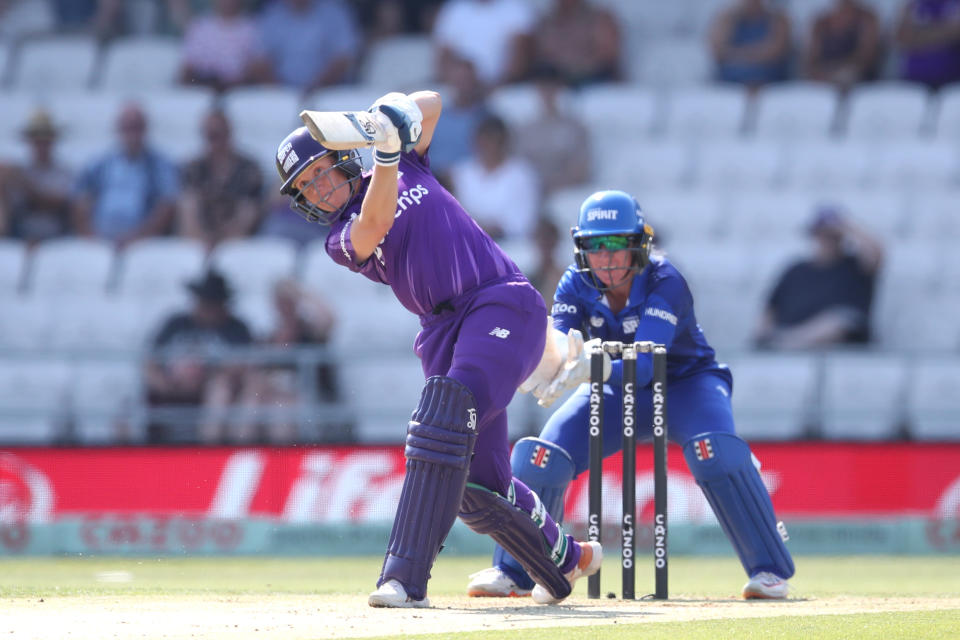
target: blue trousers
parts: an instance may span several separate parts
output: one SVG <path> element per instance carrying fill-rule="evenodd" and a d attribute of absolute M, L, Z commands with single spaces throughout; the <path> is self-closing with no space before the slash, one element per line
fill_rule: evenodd
<path fill-rule="evenodd" d="M 708 431 L 735 433 L 731 402 L 731 387 L 723 376 L 708 371 L 679 380 L 668 381 L 667 404 L 668 434 L 670 440 L 681 445 L 694 435 Z M 587 470 L 589 462 L 588 412 L 589 408 L 589 385 L 583 383 L 550 418 L 539 436 L 564 448 L 573 458 L 577 475 Z M 607 457 L 622 449 L 621 424 L 622 390 L 619 384 L 604 386 L 603 457 Z M 651 392 L 649 387 L 639 391 L 636 398 L 637 440 L 652 439 L 652 409 Z"/>

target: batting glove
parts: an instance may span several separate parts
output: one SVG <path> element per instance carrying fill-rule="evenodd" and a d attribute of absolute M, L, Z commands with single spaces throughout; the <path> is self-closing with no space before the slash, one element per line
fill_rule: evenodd
<path fill-rule="evenodd" d="M 404 94 L 393 91 L 380 98 L 368 110 L 374 114 L 383 130 L 387 133 L 386 140 L 374 144 L 374 162 L 383 166 L 393 166 L 398 164 L 401 152 L 411 151 L 419 141 L 422 131 L 422 112 L 413 100 Z"/>

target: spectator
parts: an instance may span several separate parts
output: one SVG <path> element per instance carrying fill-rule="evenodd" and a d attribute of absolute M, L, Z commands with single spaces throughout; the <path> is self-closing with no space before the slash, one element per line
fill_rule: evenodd
<path fill-rule="evenodd" d="M 509 131 L 504 121 L 497 116 L 489 116 L 479 124 L 474 137 L 474 153 L 472 157 L 455 165 L 451 173 L 451 181 L 456 197 L 473 216 L 479 225 L 495 240 L 524 240 L 529 238 L 539 207 L 539 189 L 535 172 L 528 162 L 520 158 L 510 156 Z"/>
<path fill-rule="evenodd" d="M 276 0 L 263 11 L 261 18 L 261 33 L 271 65 L 274 79 L 282 84 L 307 91 L 348 81 L 354 68 L 361 44 L 353 16 L 347 7 L 338 0 Z"/>
<path fill-rule="evenodd" d="M 486 101 L 486 92 L 483 86 L 478 80 L 473 64 L 468 60 L 452 56 L 448 62 L 449 84 L 453 96 L 444 103 L 444 117 L 439 121 L 430 147 L 431 167 L 435 175 L 444 183 L 449 183 L 449 172 L 452 166 L 470 156 L 472 148 L 472 139 L 479 123 L 490 114 Z"/>
<path fill-rule="evenodd" d="M 537 222 L 534 230 L 533 239 L 537 252 L 537 262 L 533 272 L 528 275 L 530 282 L 541 294 L 549 308 L 553 302 L 553 297 L 560 280 L 568 265 L 557 262 L 556 256 L 560 238 L 559 230 L 555 224 L 547 218 L 541 217 Z"/>
<path fill-rule="evenodd" d="M 164 156 L 150 148 L 146 143 L 147 119 L 141 107 L 135 103 L 129 103 L 120 110 L 116 123 L 121 146 L 104 154 L 83 170 L 76 187 L 76 198 L 73 209 L 75 227 L 81 235 L 104 237 L 123 247 L 135 240 L 168 233 L 174 217 L 175 204 L 179 189 L 179 180 L 175 166 Z"/>
<path fill-rule="evenodd" d="M 881 49 L 879 21 L 873 9 L 856 0 L 836 0 L 833 6 L 821 13 L 815 20 L 812 27 L 805 59 L 806 74 L 809 79 L 831 83 L 843 92 L 858 83 L 874 79 L 879 68 Z"/>
<path fill-rule="evenodd" d="M 244 0 L 215 0 L 211 11 L 195 18 L 188 23 L 183 42 L 183 58 L 181 70 L 181 81 L 185 84 L 200 84 L 221 91 L 237 86 L 265 81 L 269 76 L 269 70 L 256 21 L 244 8 Z"/>
<path fill-rule="evenodd" d="M 297 418 L 289 413 L 305 402 L 311 400 L 311 394 L 305 395 L 297 366 L 291 365 L 272 365 L 250 372 L 244 394 L 244 403 L 251 408 L 251 414 L 256 415 L 256 408 L 279 409 L 283 411 L 265 417 L 263 437 L 258 437 L 252 427 L 248 432 L 249 439 L 257 439 L 279 444 L 295 442 L 298 438 Z M 277 323 L 271 334 L 264 340 L 264 344 L 279 348 L 293 348 L 299 346 L 318 347 L 328 343 L 336 322 L 333 311 L 323 298 L 301 287 L 293 279 L 283 279 L 274 286 L 273 299 Z M 324 404 L 335 404 L 339 402 L 339 392 L 336 369 L 330 361 L 319 363 L 314 371 L 317 401 Z M 342 442 L 350 440 L 350 427 L 334 422 L 321 424 L 321 440 Z"/>
<path fill-rule="evenodd" d="M 619 25 L 614 17 L 608 10 L 593 5 L 587 0 L 554 0 L 552 9 L 539 23 L 535 32 L 535 45 L 534 64 L 536 68 L 546 67 L 559 73 L 565 84 L 578 87 L 590 83 L 617 81 L 621 79 L 621 42 Z"/>
<path fill-rule="evenodd" d="M 193 307 L 190 312 L 173 314 L 162 326 L 153 341 L 154 352 L 146 365 L 147 400 L 150 408 L 165 408 L 202 409 L 199 419 L 179 420 L 151 419 L 148 437 L 153 442 L 198 438 L 205 443 L 212 444 L 225 440 L 225 412 L 239 394 L 246 371 L 244 367 L 232 364 L 218 364 L 214 361 L 228 348 L 249 345 L 252 341 L 250 332 L 244 322 L 231 314 L 228 306 L 232 291 L 223 276 L 211 269 L 203 277 L 187 284 L 193 296 Z"/>
<path fill-rule="evenodd" d="M 251 236 L 262 217 L 261 201 L 263 189 L 263 178 L 259 167 L 252 159 L 238 152 L 232 143 L 230 122 L 224 112 L 216 109 L 207 115 L 202 125 L 206 148 L 201 155 L 188 163 L 183 170 L 183 186 L 178 214 L 180 235 L 202 241 L 209 249 L 224 239 Z"/>
<path fill-rule="evenodd" d="M 935 90 L 949 83 L 960 80 L 960 3 L 955 0 L 910 0 L 902 7 L 896 30 L 896 40 L 901 50 L 901 77 L 906 80 L 921 83 Z"/>
<path fill-rule="evenodd" d="M 361 22 L 361 26 L 369 42 L 403 33 L 428 33 L 438 10 L 444 0 L 353 0 L 357 15 Z"/>
<path fill-rule="evenodd" d="M 790 25 L 787 15 L 771 5 L 768 0 L 735 0 L 731 6 L 721 12 L 714 21 L 711 30 L 711 46 L 716 68 L 716 76 L 719 81 L 742 84 L 754 90 L 764 84 L 787 80 L 790 51 Z"/>
<path fill-rule="evenodd" d="M 452 0 L 440 8 L 435 22 L 433 34 L 437 49 L 438 76 L 444 84 L 450 82 L 452 71 L 448 68 L 453 57 L 469 60 L 473 65 L 481 82 L 488 88 L 524 79 L 530 66 L 532 51 L 532 33 L 535 15 L 529 5 L 523 0 Z"/>
<path fill-rule="evenodd" d="M 59 236 L 66 235 L 72 231 L 70 222 L 71 188 L 74 177 L 71 171 L 57 161 L 54 151 L 58 130 L 49 114 L 43 110 L 37 110 L 31 117 L 22 131 L 23 138 L 30 144 L 30 157 L 26 164 L 19 166 L 12 166 L 0 171 L 0 235 L 9 235 L 31 244 Z"/>
<path fill-rule="evenodd" d="M 542 104 L 539 116 L 519 129 L 517 133 L 517 150 L 519 155 L 527 160 L 536 170 L 543 193 L 548 194 L 562 188 L 585 183 L 590 178 L 590 137 L 586 128 L 580 121 L 564 112 L 560 105 L 560 96 L 566 90 L 561 78 L 556 70 L 544 68 L 536 75 L 536 84 Z"/>
<path fill-rule="evenodd" d="M 763 315 L 756 339 L 758 347 L 780 349 L 804 349 L 836 344 L 869 342 L 870 336 L 869 323 L 875 280 L 883 259 L 883 250 L 879 241 L 851 222 L 834 207 L 822 207 L 809 228 L 817 246 L 814 255 L 789 267 L 776 284 Z"/>

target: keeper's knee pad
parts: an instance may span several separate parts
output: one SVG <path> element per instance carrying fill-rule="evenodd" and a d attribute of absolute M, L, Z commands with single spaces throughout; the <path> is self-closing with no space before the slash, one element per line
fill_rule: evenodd
<path fill-rule="evenodd" d="M 791 556 L 784 543 L 786 531 L 776 520 L 769 493 L 763 484 L 747 443 L 733 433 L 709 432 L 696 435 L 684 444 L 683 449 L 688 467 L 701 488 L 749 576 L 761 571 L 769 571 L 783 578 L 790 578 L 795 571 Z"/>

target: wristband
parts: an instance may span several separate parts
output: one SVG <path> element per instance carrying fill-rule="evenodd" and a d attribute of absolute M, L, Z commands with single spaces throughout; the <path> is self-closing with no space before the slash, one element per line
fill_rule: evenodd
<path fill-rule="evenodd" d="M 394 152 L 387 152 L 379 150 L 375 150 L 373 155 L 375 164 L 382 166 L 396 166 L 399 162 L 401 153 L 399 150 Z"/>

